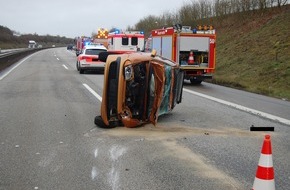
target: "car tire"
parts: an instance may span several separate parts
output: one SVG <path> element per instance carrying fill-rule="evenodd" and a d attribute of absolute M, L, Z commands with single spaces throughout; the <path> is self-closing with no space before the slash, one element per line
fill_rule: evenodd
<path fill-rule="evenodd" d="M 79 62 L 77 60 L 76 64 L 76 68 L 78 72 L 80 70 L 79 66 Z"/>

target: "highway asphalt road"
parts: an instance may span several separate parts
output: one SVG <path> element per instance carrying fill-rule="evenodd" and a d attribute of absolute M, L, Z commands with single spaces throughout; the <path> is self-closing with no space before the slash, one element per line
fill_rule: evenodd
<path fill-rule="evenodd" d="M 81 75 L 75 69 L 76 58 L 74 53 L 62 48 L 53 48 L 38 52 L 17 63 L 0 74 L 0 190 L 53 189 L 140 190 L 192 190 L 212 190 L 238 190 L 251 189 L 253 184 L 265 134 L 271 134 L 276 189 L 290 189 L 290 125 L 286 124 L 290 121 L 290 106 L 289 102 L 210 84 L 204 83 L 199 86 L 192 86 L 185 83 L 182 103 L 176 106 L 173 112 L 159 118 L 156 126 L 149 124 L 136 128 L 130 128 L 119 127 L 111 129 L 104 129 L 94 126 L 94 117 L 100 114 L 101 97 L 103 86 L 103 73 L 88 73 Z M 275 132 L 254 132 L 249 130 L 251 125 L 258 126 L 275 126 Z"/>

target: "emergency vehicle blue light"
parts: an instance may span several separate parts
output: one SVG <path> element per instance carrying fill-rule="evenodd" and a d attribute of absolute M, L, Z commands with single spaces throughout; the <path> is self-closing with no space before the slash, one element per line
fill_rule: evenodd
<path fill-rule="evenodd" d="M 197 33 L 197 29 L 195 28 L 192 30 L 195 35 Z"/>
<path fill-rule="evenodd" d="M 116 29 L 115 32 L 115 34 L 119 34 L 120 32 L 120 30 Z"/>
<path fill-rule="evenodd" d="M 140 31 L 140 34 L 144 34 L 144 31 Z"/>
<path fill-rule="evenodd" d="M 90 44 L 91 43 L 88 41 L 83 44 L 86 46 Z"/>

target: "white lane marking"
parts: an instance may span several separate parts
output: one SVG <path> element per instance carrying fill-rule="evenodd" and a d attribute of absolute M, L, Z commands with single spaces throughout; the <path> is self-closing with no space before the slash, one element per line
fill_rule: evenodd
<path fill-rule="evenodd" d="M 189 90 L 190 89 L 183 88 L 184 91 L 201 97 L 214 101 L 219 103 L 224 104 L 228 106 L 233 107 L 240 110 L 253 114 L 272 120 L 277 121 L 284 124 L 289 125 L 290 125 L 290 120 L 273 115 L 260 111 L 246 107 L 242 106 L 241 105 L 230 102 L 223 100 L 210 96 L 200 93 Z"/>
<path fill-rule="evenodd" d="M 94 166 L 93 168 L 92 166 L 91 176 L 92 180 L 95 180 L 97 178 L 98 174 L 97 168 Z"/>
<path fill-rule="evenodd" d="M 60 60 L 58 57 L 57 60 Z"/>
<path fill-rule="evenodd" d="M 68 67 L 67 66 L 63 64 L 62 66 L 67 70 L 68 70 Z"/>
<path fill-rule="evenodd" d="M 96 93 L 93 89 L 88 86 L 87 84 L 83 83 L 83 85 L 88 91 L 89 89 L 89 93 L 90 91 L 101 103 L 102 101 L 102 97 Z"/>
<path fill-rule="evenodd" d="M 98 155 L 98 150 L 97 148 L 94 152 L 94 155 L 96 159 Z"/>
<path fill-rule="evenodd" d="M 0 77 L 0 81 L 3 79 L 15 69 L 25 61 L 29 58 L 35 54 L 33 54 L 27 57 L 21 61 L 16 65 L 13 67 L 7 72 L 2 76 Z"/>

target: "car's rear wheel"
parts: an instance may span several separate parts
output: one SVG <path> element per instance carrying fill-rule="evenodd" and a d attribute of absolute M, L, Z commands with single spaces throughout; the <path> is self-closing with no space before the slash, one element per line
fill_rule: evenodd
<path fill-rule="evenodd" d="M 80 70 L 79 66 L 79 62 L 77 60 L 76 65 L 77 71 L 79 71 Z"/>

